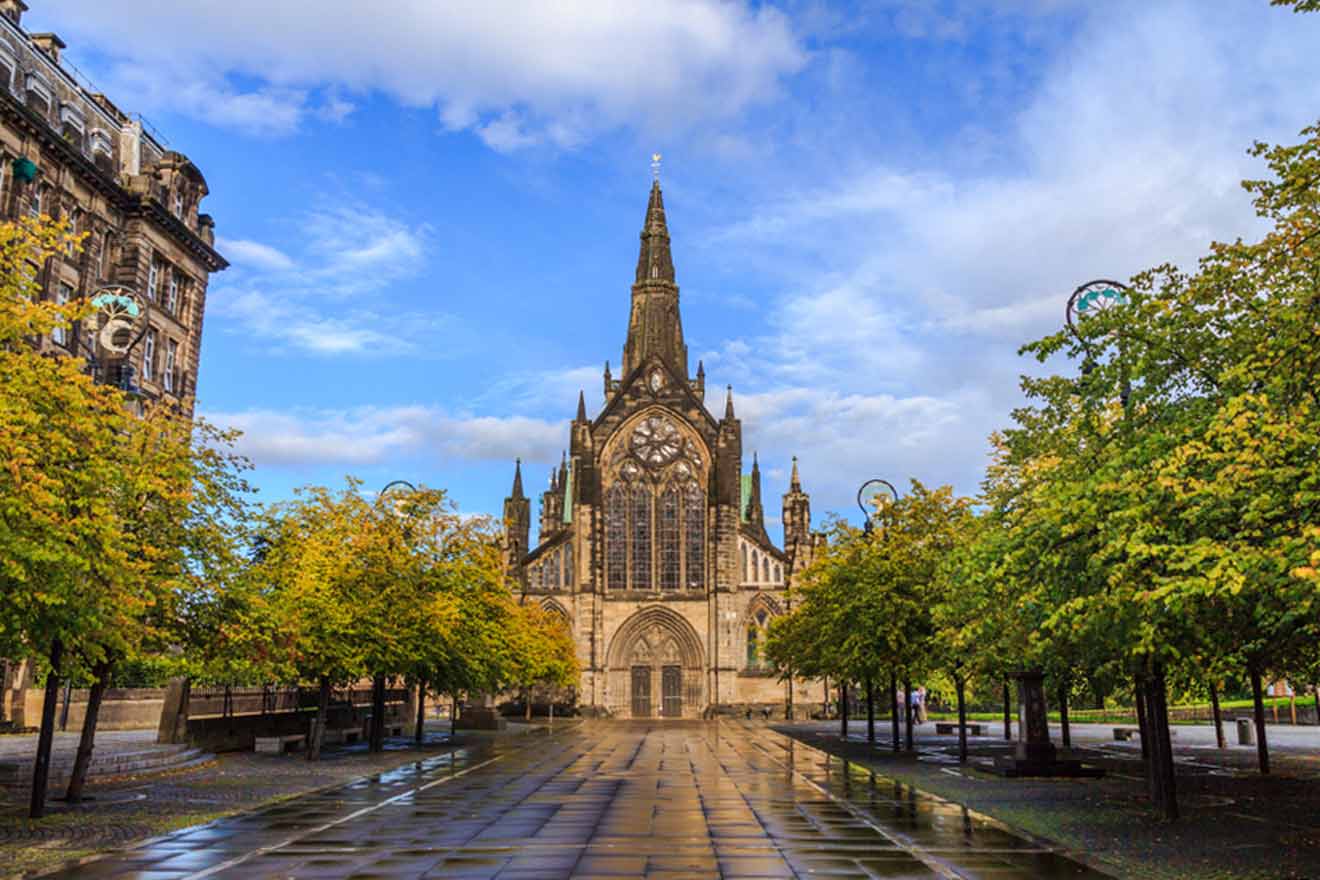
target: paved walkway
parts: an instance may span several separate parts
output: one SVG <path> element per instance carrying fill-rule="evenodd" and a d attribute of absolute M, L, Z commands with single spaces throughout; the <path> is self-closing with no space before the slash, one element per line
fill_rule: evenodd
<path fill-rule="evenodd" d="M 517 878 L 598 877 L 796 877 L 1093 878 L 1102 876 L 1052 850 L 1023 840 L 976 813 L 891 782 L 761 726 L 727 722 L 649 723 L 596 722 L 523 742 L 491 741 L 390 772 L 359 784 L 299 798 L 253 815 L 229 819 L 177 834 L 61 876 L 83 878 L 204 878 L 411 877 Z"/>

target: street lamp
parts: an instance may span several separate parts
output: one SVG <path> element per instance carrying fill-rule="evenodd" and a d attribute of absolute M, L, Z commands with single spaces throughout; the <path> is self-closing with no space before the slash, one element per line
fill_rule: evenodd
<path fill-rule="evenodd" d="M 1078 329 L 1081 321 L 1112 308 L 1126 304 L 1129 298 L 1130 288 L 1124 283 L 1109 279 L 1096 279 L 1078 286 L 1068 299 L 1065 316 L 1068 330 L 1087 352 L 1082 368 L 1082 375 L 1088 375 L 1094 367 L 1094 352 L 1088 340 Z M 1122 402 L 1126 406 L 1130 393 L 1130 386 L 1125 377 L 1120 393 Z"/>
<path fill-rule="evenodd" d="M 369 741 L 369 750 L 374 753 L 383 752 L 385 723 L 384 715 L 385 703 L 386 675 L 378 672 L 373 679 L 372 708 L 372 716 Z M 395 503 L 396 513 L 406 496 L 417 491 L 413 484 L 405 480 L 393 480 L 385 485 L 378 495 L 378 501 L 386 501 L 392 494 L 396 496 Z"/>
<path fill-rule="evenodd" d="M 864 531 L 867 536 L 871 534 L 878 507 L 878 500 L 887 494 L 895 503 L 898 499 L 898 493 L 894 486 L 886 480 L 878 478 L 873 478 L 863 483 L 857 492 L 857 502 L 865 517 Z"/>

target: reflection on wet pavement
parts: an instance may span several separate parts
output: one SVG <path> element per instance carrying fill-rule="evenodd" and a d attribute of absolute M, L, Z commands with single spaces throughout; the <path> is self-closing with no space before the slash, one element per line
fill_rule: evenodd
<path fill-rule="evenodd" d="M 995 878 L 1095 878 L 1104 876 L 1044 847 L 1025 841 L 980 815 L 908 788 L 765 728 L 729 722 L 593 722 L 533 740 L 479 746 L 417 763 L 343 788 L 298 798 L 257 814 L 225 820 L 158 840 L 118 857 L 91 863 L 64 877 L 169 880 L 188 878 L 397 878 L 724 877 Z"/>

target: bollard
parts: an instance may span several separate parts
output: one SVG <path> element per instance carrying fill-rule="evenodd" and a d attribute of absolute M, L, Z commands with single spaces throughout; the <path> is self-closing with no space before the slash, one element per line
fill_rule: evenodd
<path fill-rule="evenodd" d="M 1237 718 L 1236 723 L 1238 745 L 1253 745 L 1255 741 L 1255 736 L 1253 722 L 1252 718 Z"/>

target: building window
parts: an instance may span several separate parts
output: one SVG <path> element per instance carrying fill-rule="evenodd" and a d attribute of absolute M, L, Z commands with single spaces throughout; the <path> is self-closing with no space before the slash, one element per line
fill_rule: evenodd
<path fill-rule="evenodd" d="M 64 306 L 72 299 L 74 291 L 72 286 L 65 283 L 59 283 L 54 295 L 54 301 L 57 306 Z M 57 344 L 68 348 L 70 336 L 68 328 L 62 322 L 52 330 L 52 340 Z"/>
<path fill-rule="evenodd" d="M 627 517 L 628 495 L 627 489 L 622 485 L 615 485 L 607 492 L 605 508 L 607 557 L 606 562 L 606 577 L 607 589 L 624 591 L 627 587 Z"/>
<path fill-rule="evenodd" d="M 106 232 L 102 239 L 100 250 L 98 256 L 98 274 L 100 278 L 109 280 L 110 275 L 112 236 L 112 232 Z"/>
<path fill-rule="evenodd" d="M 763 667 L 762 647 L 763 639 L 768 624 L 769 614 L 762 608 L 757 610 L 753 620 L 748 626 L 747 633 L 746 665 L 750 670 Z"/>
<path fill-rule="evenodd" d="M 661 497 L 659 505 L 659 585 L 662 590 L 678 590 L 681 585 L 681 554 L 679 517 L 680 497 L 678 487 L 670 486 Z"/>
<path fill-rule="evenodd" d="M 90 152 L 94 163 L 98 169 L 107 174 L 112 174 L 114 169 L 113 150 L 112 142 L 109 135 L 104 130 L 96 129 L 91 132 L 89 139 Z"/>
<path fill-rule="evenodd" d="M 764 556 L 762 559 L 762 582 L 770 582 L 769 565 L 770 565 L 768 556 Z"/>
<path fill-rule="evenodd" d="M 85 120 L 82 110 L 74 105 L 65 103 L 60 106 L 60 117 L 61 133 L 65 140 L 81 152 L 85 152 Z"/>
<path fill-rule="evenodd" d="M 53 91 L 48 81 L 42 76 L 34 71 L 26 76 L 26 105 L 32 110 L 47 119 L 50 115 L 53 96 Z"/>
<path fill-rule="evenodd" d="M 633 589 L 648 589 L 652 587 L 652 493 L 643 486 L 635 486 L 632 491 L 631 585 Z"/>
<path fill-rule="evenodd" d="M 704 494 L 698 486 L 690 485 L 685 493 L 684 510 L 684 522 L 686 558 L 685 562 L 686 586 L 690 589 L 699 589 L 705 587 L 705 526 L 706 514 Z"/>
<path fill-rule="evenodd" d="M 172 314 L 178 314 L 179 298 L 179 294 L 182 281 L 181 273 L 177 270 L 173 270 L 168 273 L 168 285 L 165 305 L 168 311 Z"/>
<path fill-rule="evenodd" d="M 78 235 L 83 222 L 83 213 L 80 209 L 75 207 L 69 214 L 68 233 L 68 239 L 66 243 L 66 255 L 69 260 L 73 260 L 76 258 L 78 249 Z"/>
<path fill-rule="evenodd" d="M 749 550 L 746 544 L 742 545 L 741 564 L 741 578 L 743 582 L 747 582 L 749 579 L 748 575 L 749 559 Z"/>
<path fill-rule="evenodd" d="M 165 391 L 172 393 L 176 391 L 175 373 L 177 361 L 178 343 L 173 340 L 167 340 L 166 343 L 163 379 Z"/>
<path fill-rule="evenodd" d="M 563 552 L 564 559 L 563 564 L 563 583 L 566 588 L 571 588 L 574 583 L 574 565 L 573 561 L 574 557 L 572 540 L 571 539 L 564 545 Z"/>
<path fill-rule="evenodd" d="M 17 68 L 16 58 L 10 53 L 7 44 L 0 44 L 0 90 L 7 92 L 12 92 L 14 74 Z"/>
<path fill-rule="evenodd" d="M 144 339 L 142 377 L 148 381 L 154 381 L 156 352 L 157 333 L 154 329 L 148 331 Z"/>
<path fill-rule="evenodd" d="M 29 214 L 33 219 L 38 218 L 42 215 L 44 198 L 44 186 L 38 186 L 33 188 L 29 202 Z"/>
<path fill-rule="evenodd" d="M 185 207 L 185 199 L 184 194 L 180 188 L 175 190 L 173 200 L 173 209 L 176 217 L 183 219 Z"/>
<path fill-rule="evenodd" d="M 167 267 L 164 262 L 153 256 L 150 260 L 147 282 L 147 296 L 152 302 L 161 303 L 161 288 L 164 277 L 167 273 Z"/>

